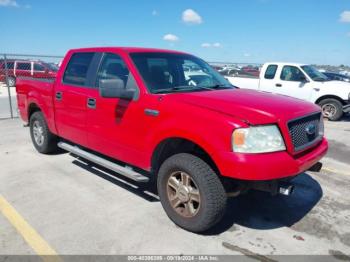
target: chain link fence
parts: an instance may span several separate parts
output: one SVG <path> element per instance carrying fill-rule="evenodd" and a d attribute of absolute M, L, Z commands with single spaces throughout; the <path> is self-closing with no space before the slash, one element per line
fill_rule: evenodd
<path fill-rule="evenodd" d="M 0 119 L 2 119 L 18 117 L 16 86 L 16 82 L 18 78 L 23 77 L 41 78 L 46 79 L 55 78 L 57 71 L 64 56 L 37 55 L 17 54 L 0 54 Z"/>

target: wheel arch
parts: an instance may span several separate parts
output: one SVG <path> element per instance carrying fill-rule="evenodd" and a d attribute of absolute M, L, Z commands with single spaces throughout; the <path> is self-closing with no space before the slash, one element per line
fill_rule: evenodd
<path fill-rule="evenodd" d="M 183 153 L 189 153 L 194 155 L 200 158 L 204 161 L 214 170 L 216 174 L 219 174 L 219 170 L 213 159 L 210 155 L 202 146 L 195 142 L 186 138 L 178 137 L 168 137 L 159 142 L 153 151 L 151 159 L 151 172 L 156 175 L 158 171 L 163 162 L 168 158 L 176 154 Z"/>
<path fill-rule="evenodd" d="M 339 101 L 342 105 L 345 105 L 345 103 L 343 99 L 338 96 L 334 95 L 326 95 L 319 97 L 315 102 L 315 104 L 318 104 L 322 101 L 326 99 L 335 99 Z"/>
<path fill-rule="evenodd" d="M 28 121 L 30 121 L 30 118 L 34 112 L 42 111 L 39 105 L 35 102 L 31 102 L 28 106 L 27 114 L 28 116 Z"/>

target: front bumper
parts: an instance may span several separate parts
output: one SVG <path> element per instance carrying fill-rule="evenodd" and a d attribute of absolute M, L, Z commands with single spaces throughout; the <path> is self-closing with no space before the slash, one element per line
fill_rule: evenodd
<path fill-rule="evenodd" d="M 218 167 L 222 175 L 228 177 L 243 180 L 259 181 L 262 180 L 272 180 L 285 178 L 297 175 L 307 170 L 318 162 L 327 152 L 328 148 L 328 141 L 324 138 L 319 144 L 300 156 L 291 156 L 287 151 L 261 154 L 245 154 L 230 152 L 221 153 L 221 161 Z"/>

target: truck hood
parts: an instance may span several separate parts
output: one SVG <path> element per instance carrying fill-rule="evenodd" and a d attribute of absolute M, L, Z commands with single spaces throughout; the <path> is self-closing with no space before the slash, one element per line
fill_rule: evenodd
<path fill-rule="evenodd" d="M 279 121 L 286 121 L 315 112 L 320 111 L 319 107 L 311 103 L 291 97 L 280 95 L 259 91 L 244 89 L 227 89 L 225 90 L 209 91 L 175 94 L 173 98 L 188 104 L 198 107 L 204 108 L 238 118 L 242 121 L 255 125 L 262 124 L 275 123 Z"/>
<path fill-rule="evenodd" d="M 314 82 L 313 85 L 314 88 L 319 88 L 320 93 L 318 94 L 319 96 L 324 95 L 326 95 L 330 94 L 339 97 L 344 100 L 348 100 L 349 99 L 350 87 L 350 83 L 341 81 L 327 81 L 323 82 Z"/>
<path fill-rule="evenodd" d="M 349 82 L 341 81 L 326 81 L 324 82 L 314 82 L 316 83 L 321 87 L 328 88 L 332 88 L 333 90 L 337 90 L 341 89 L 341 90 L 349 93 L 350 91 L 350 84 Z"/>

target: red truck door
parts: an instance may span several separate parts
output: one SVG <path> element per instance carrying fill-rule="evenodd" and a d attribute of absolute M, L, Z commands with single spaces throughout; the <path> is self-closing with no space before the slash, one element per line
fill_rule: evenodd
<path fill-rule="evenodd" d="M 151 132 L 153 125 L 157 118 L 145 115 L 145 108 L 153 108 L 158 104 L 156 98 L 152 99 L 148 99 L 142 96 L 138 99 L 128 100 L 117 98 L 104 98 L 99 95 L 99 81 L 103 79 L 122 79 L 125 85 L 125 88 L 140 91 L 131 73 L 123 60 L 119 55 L 112 53 L 105 53 L 99 67 L 95 83 L 96 88 L 90 99 L 92 103 L 88 110 L 87 116 L 88 142 L 88 147 L 102 153 L 119 160 L 141 167 L 146 167 L 148 158 L 144 155 L 146 146 L 145 138 L 148 132 Z"/>
<path fill-rule="evenodd" d="M 84 52 L 80 53 L 74 53 L 71 57 L 62 76 L 62 82 L 57 82 L 54 97 L 56 126 L 59 136 L 76 143 L 87 147 L 87 108 L 88 98 L 93 90 L 92 89 L 92 84 L 91 80 L 93 74 L 90 73 L 93 67 L 94 61 L 99 61 L 99 57 L 96 57 L 96 53 L 90 52 Z"/>

